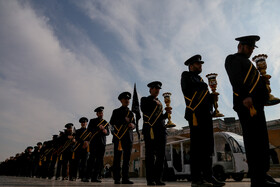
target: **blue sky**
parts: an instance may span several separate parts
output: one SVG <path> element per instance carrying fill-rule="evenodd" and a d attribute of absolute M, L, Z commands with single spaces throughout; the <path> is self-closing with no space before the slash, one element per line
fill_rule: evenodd
<path fill-rule="evenodd" d="M 183 119 L 185 105 L 180 85 L 180 77 L 182 72 L 188 69 L 184 64 L 185 60 L 196 54 L 201 54 L 205 62 L 201 76 L 207 81 L 205 75 L 209 73 L 218 73 L 219 110 L 227 117 L 237 117 L 232 108 L 232 91 L 224 67 L 225 56 L 236 52 L 237 44 L 234 38 L 245 35 L 256 34 L 261 36 L 261 40 L 256 44 L 260 47 L 255 50 L 252 56 L 264 53 L 268 55 L 268 73 L 272 75 L 271 84 L 273 95 L 280 97 L 279 51 L 280 41 L 280 36 L 279 12 L 280 2 L 276 0 L 236 1 L 215 0 L 211 1 L 195 0 L 157 0 L 151 1 L 107 0 L 93 1 L 56 0 L 12 1 L 0 0 L 0 149 L 0 161 L 25 149 L 28 145 L 34 145 L 39 141 L 49 140 L 52 135 L 63 129 L 66 123 L 71 122 L 79 129 L 78 119 L 82 116 L 90 118 L 95 117 L 94 109 L 101 105 L 105 106 L 105 119 L 109 120 L 113 109 L 120 106 L 117 96 L 124 91 L 133 91 L 133 84 L 136 83 L 139 97 L 148 95 L 147 83 L 159 79 L 163 84 L 162 92 L 171 92 L 172 105 L 173 109 L 172 121 L 180 128 L 189 124 Z M 280 105 L 265 108 L 267 120 L 279 119 Z M 112 142 L 110 137 L 107 142 Z"/>

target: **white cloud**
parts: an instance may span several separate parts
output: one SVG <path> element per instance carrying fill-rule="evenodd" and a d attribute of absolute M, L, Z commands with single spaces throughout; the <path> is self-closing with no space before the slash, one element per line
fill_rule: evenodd
<path fill-rule="evenodd" d="M 119 37 L 126 50 L 121 56 L 124 62 L 131 65 L 138 75 L 145 83 L 154 80 L 161 80 L 164 84 L 164 90 L 173 92 L 173 104 L 175 108 L 175 113 L 179 114 L 173 120 L 182 126 L 187 123 L 183 120 L 184 113 L 184 102 L 180 86 L 180 80 L 181 72 L 188 69 L 182 63 L 192 55 L 203 52 L 204 58 L 208 59 L 206 63 L 215 64 L 219 63 L 220 70 L 215 66 L 205 64 L 207 70 L 203 76 L 204 80 L 207 81 L 205 75 L 210 72 L 219 70 L 220 76 L 225 77 L 223 66 L 225 55 L 222 50 L 214 41 L 218 41 L 221 36 L 217 32 L 222 28 L 227 28 L 227 32 L 231 34 L 228 25 L 223 17 L 224 13 L 220 8 L 220 2 L 211 3 L 205 4 L 204 11 L 196 11 L 201 8 L 201 4 L 196 1 L 177 1 L 170 3 L 170 1 L 161 1 L 160 9 L 157 2 L 139 3 L 139 1 L 131 3 L 132 2 L 114 1 L 109 7 L 108 1 L 104 1 L 96 3 L 88 0 L 85 5 L 79 5 L 85 9 L 92 20 L 100 22 L 117 37 Z M 204 36 L 203 33 L 210 34 Z M 214 22 L 219 19 L 218 23 Z M 220 85 L 223 85 L 221 80 Z"/>
<path fill-rule="evenodd" d="M 114 1 L 113 5 L 108 1 L 97 2 L 88 1 L 86 5 L 81 5 L 86 11 L 92 20 L 100 22 L 117 37 L 121 40 L 126 52 L 121 55 L 124 62 L 131 65 L 135 70 L 140 78 L 145 82 L 157 79 L 161 80 L 168 91 L 173 93 L 173 103 L 175 111 L 178 114 L 174 121 L 180 124 L 185 124 L 183 117 L 184 107 L 184 103 L 179 84 L 181 71 L 188 68 L 183 66 L 183 62 L 192 55 L 200 53 L 206 61 L 202 75 L 203 79 L 207 81 L 205 77 L 207 73 L 215 72 L 219 74 L 218 79 L 218 90 L 221 94 L 220 97 L 220 110 L 228 116 L 237 116 L 232 109 L 232 93 L 230 84 L 226 73 L 224 69 L 224 61 L 227 55 L 236 52 L 237 43 L 234 38 L 241 35 L 252 34 L 261 34 L 266 36 L 271 33 L 263 33 L 264 28 L 269 25 L 274 25 L 267 21 L 269 14 L 264 15 L 260 14 L 258 10 L 262 9 L 264 5 L 265 1 L 260 1 L 245 4 L 239 1 L 232 5 L 221 1 L 209 2 L 187 1 L 161 1 L 159 6 L 158 1 L 148 2 L 136 1 L 132 2 L 122 1 Z M 275 24 L 273 29 L 275 33 L 269 40 L 277 44 L 278 24 Z M 280 68 L 275 68 L 273 73 L 275 76 Z M 275 112 L 268 117 L 275 116 Z M 277 81 L 277 75 L 273 78 Z M 262 47 L 264 50 L 268 45 Z M 273 65 L 278 67 L 278 63 Z M 269 11 L 269 7 L 265 10 Z"/>
<path fill-rule="evenodd" d="M 84 47 L 90 55 L 86 56 L 82 53 L 76 53 L 61 46 L 46 18 L 36 15 L 28 3 L 21 4 L 14 1 L 1 2 L 1 24 L 6 26 L 0 28 L 1 48 L 1 52 L 0 56 L 1 68 L 0 72 L 1 78 L 1 89 L 0 93 L 1 111 L 1 128 L 7 128 L 10 134 L 3 135 L 1 130 L 1 139 L 7 139 L 16 144 L 10 145 L 1 145 L 2 149 L 8 146 L 14 146 L 13 150 L 22 151 L 29 144 L 34 145 L 38 140 L 42 141 L 51 138 L 51 135 L 56 133 L 63 128 L 65 123 L 72 122 L 78 127 L 78 118 L 83 115 L 90 118 L 95 116 L 93 112 L 95 106 L 103 105 L 111 109 L 120 105 L 116 99 L 119 93 L 124 90 L 132 90 L 132 87 L 111 69 L 107 58 L 91 43 L 86 41 L 86 37 L 81 37 Z M 1 160 L 13 154 L 12 152 L 7 152 L 1 156 Z M 111 110 L 107 110 L 105 115 L 108 119 L 111 114 Z"/>

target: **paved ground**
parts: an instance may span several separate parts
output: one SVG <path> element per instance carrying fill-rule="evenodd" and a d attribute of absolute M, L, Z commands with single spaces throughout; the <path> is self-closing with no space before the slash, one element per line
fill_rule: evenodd
<path fill-rule="evenodd" d="M 0 186 L 19 187 L 31 187 L 40 186 L 44 187 L 59 186 L 63 187 L 88 186 L 109 186 L 126 187 L 130 186 L 137 187 L 146 187 L 146 182 L 144 178 L 137 178 L 131 179 L 136 184 L 130 185 L 114 185 L 112 179 L 103 179 L 103 183 L 85 183 L 78 181 L 72 182 L 74 181 L 60 181 L 44 179 L 31 178 L 17 177 L 12 177 L 0 176 Z M 250 183 L 248 179 L 245 179 L 241 182 L 235 182 L 229 179 L 226 183 L 226 187 L 250 187 Z M 190 187 L 192 183 L 185 181 L 178 181 L 176 182 L 166 182 L 166 186 L 181 187 L 179 186 Z M 280 182 L 280 178 L 276 180 Z"/>

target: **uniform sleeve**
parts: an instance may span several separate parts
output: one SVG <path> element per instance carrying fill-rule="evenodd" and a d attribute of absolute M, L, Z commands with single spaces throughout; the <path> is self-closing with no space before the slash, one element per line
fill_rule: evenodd
<path fill-rule="evenodd" d="M 181 85 L 182 91 L 185 97 L 186 96 L 192 95 L 191 96 L 195 93 L 195 91 L 203 90 L 207 89 L 207 84 L 205 82 L 201 82 L 194 80 L 195 79 L 186 72 L 183 72 L 181 76 Z"/>
<path fill-rule="evenodd" d="M 62 146 L 67 140 L 68 139 L 66 134 L 63 134 L 60 139 L 60 142 Z"/>
<path fill-rule="evenodd" d="M 83 141 L 80 137 L 82 134 L 79 129 L 78 131 L 77 129 L 75 138 L 77 142 L 83 142 Z"/>
<path fill-rule="evenodd" d="M 114 126 L 116 123 L 116 119 L 115 110 L 113 110 L 112 115 L 110 120 L 110 124 L 114 127 Z"/>
<path fill-rule="evenodd" d="M 110 134 L 109 125 L 109 124 L 104 128 L 108 131 L 107 132 L 106 136 L 108 136 Z"/>
<path fill-rule="evenodd" d="M 87 130 L 91 132 L 93 130 L 92 123 L 92 118 L 89 122 L 88 127 L 87 125 Z"/>
<path fill-rule="evenodd" d="M 248 62 L 247 59 L 238 58 L 233 56 L 234 55 L 229 55 L 226 59 L 225 64 L 225 68 L 227 72 L 230 82 L 233 88 L 233 92 L 237 94 L 243 99 L 244 99 L 249 96 L 249 92 L 247 88 L 246 89 L 243 82 L 244 80 L 244 75 L 243 71 L 244 71 L 242 66 L 243 66 L 249 63 Z M 249 67 L 248 68 L 249 70 Z"/>
<path fill-rule="evenodd" d="M 146 103 L 147 98 L 146 97 L 142 97 L 140 102 L 140 106 L 142 113 L 146 113 L 147 111 L 147 101 Z"/>
<path fill-rule="evenodd" d="M 97 125 L 99 124 L 99 120 L 98 122 L 97 118 L 93 119 L 91 121 L 91 127 L 92 131 L 98 131 L 99 129 L 99 127 Z"/>
<path fill-rule="evenodd" d="M 187 73 L 185 72 L 183 72 L 181 76 L 181 88 L 184 96 L 188 95 L 188 92 L 191 91 L 192 87 L 190 86 L 191 82 Z"/>

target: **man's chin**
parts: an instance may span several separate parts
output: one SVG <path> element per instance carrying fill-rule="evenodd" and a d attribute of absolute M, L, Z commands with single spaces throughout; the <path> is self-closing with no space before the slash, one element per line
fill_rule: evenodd
<path fill-rule="evenodd" d="M 253 53 L 249 54 L 248 53 L 247 57 L 250 58 L 252 54 Z"/>

